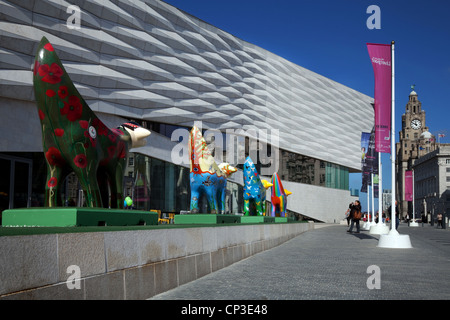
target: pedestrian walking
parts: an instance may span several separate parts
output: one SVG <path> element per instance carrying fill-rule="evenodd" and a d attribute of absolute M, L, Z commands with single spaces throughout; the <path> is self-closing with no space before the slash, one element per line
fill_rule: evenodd
<path fill-rule="evenodd" d="M 361 211 L 361 206 L 359 201 L 357 200 L 354 202 L 350 203 L 349 207 L 350 211 L 350 215 L 351 223 L 350 227 L 347 231 L 347 232 L 352 233 L 352 231 L 355 223 L 356 225 L 356 233 L 360 233 L 360 226 L 359 222 L 362 216 Z"/>
<path fill-rule="evenodd" d="M 348 227 L 350 224 L 350 218 L 351 220 L 350 215 L 350 208 L 346 211 L 345 215 L 347 222 Z"/>
<path fill-rule="evenodd" d="M 438 213 L 437 218 L 437 228 L 439 228 L 439 224 L 443 230 L 443 218 L 442 213 Z"/>

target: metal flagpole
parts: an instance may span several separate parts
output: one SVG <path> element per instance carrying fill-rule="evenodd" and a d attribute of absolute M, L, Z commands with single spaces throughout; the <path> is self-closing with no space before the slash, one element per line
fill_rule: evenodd
<path fill-rule="evenodd" d="M 391 229 L 388 234 L 381 235 L 379 240 L 378 247 L 391 248 L 412 248 L 410 240 L 409 235 L 400 235 L 396 229 L 396 216 L 395 218 L 396 207 L 395 202 L 396 196 L 395 187 L 396 189 L 395 168 L 395 158 L 396 154 L 395 143 L 395 75 L 394 52 L 395 54 L 394 45 L 394 41 L 392 41 L 391 46 L 391 54 L 392 85 L 391 119 L 391 175 L 392 177 L 391 182 L 392 186 L 391 213 Z"/>
<path fill-rule="evenodd" d="M 377 234 L 379 235 L 384 234 L 388 234 L 389 232 L 389 227 L 383 222 L 382 193 L 382 168 L 381 157 L 381 153 L 379 153 L 378 164 L 379 162 L 379 196 L 378 203 L 379 207 L 378 214 L 378 223 L 375 224 L 371 226 L 369 234 Z"/>
<path fill-rule="evenodd" d="M 391 104 L 391 178 L 391 186 L 392 190 L 391 192 L 392 196 L 391 201 L 391 229 L 390 234 L 398 234 L 396 227 L 396 216 L 395 218 L 396 207 L 395 203 L 396 197 L 396 187 L 395 162 L 396 158 L 395 139 L 395 74 L 394 55 L 395 51 L 394 46 L 394 41 L 392 41 L 391 46 L 391 64 L 392 76 L 391 89 L 392 87 L 391 95 L 392 99 Z"/>
<path fill-rule="evenodd" d="M 379 194 L 378 203 L 379 207 L 378 212 L 378 224 L 381 224 L 382 222 L 382 168 L 381 157 L 381 153 L 379 153 L 378 156 L 378 162 L 379 170 L 378 168 L 379 176 Z"/>
<path fill-rule="evenodd" d="M 414 168 L 412 171 L 412 201 L 413 219 L 411 223 L 410 221 L 410 227 L 417 227 L 419 226 L 417 222 L 416 223 L 415 214 L 415 185 Z"/>
<path fill-rule="evenodd" d="M 413 220 L 415 223 L 415 200 L 414 202 L 415 198 L 415 185 L 414 187 L 415 181 L 414 174 L 414 170 L 412 170 L 412 184 L 413 198 L 412 196 L 413 200 L 412 202 L 413 212 Z"/>
<path fill-rule="evenodd" d="M 367 183 L 367 213 L 369 216 L 370 212 L 370 201 L 369 196 L 370 188 L 368 187 L 370 187 Z"/>
<path fill-rule="evenodd" d="M 370 213 L 370 194 L 369 196 L 370 190 L 370 185 L 368 182 L 367 187 L 367 219 L 362 228 L 365 230 L 369 230 L 370 228 L 370 223 L 369 219 Z"/>
<path fill-rule="evenodd" d="M 373 222 L 374 222 L 374 217 L 375 213 L 374 208 L 374 177 L 373 173 L 371 173 L 372 183 L 372 218 L 368 220 L 370 224 Z"/>

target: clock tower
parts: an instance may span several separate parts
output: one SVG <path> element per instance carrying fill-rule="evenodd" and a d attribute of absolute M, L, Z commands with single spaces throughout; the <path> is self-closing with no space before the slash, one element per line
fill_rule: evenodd
<path fill-rule="evenodd" d="M 411 86 L 412 91 L 409 95 L 409 100 L 406 106 L 405 112 L 402 116 L 402 128 L 399 134 L 399 141 L 396 145 L 396 174 L 397 188 L 396 193 L 401 217 L 405 217 L 408 212 L 412 215 L 412 203 L 405 200 L 405 190 L 404 186 L 405 176 L 405 171 L 410 170 L 415 160 L 424 155 L 436 149 L 437 145 L 435 137 L 428 131 L 425 120 L 425 111 L 422 110 L 422 106 L 417 94 L 414 90 L 415 86 Z M 420 212 L 420 208 L 416 208 L 416 217 Z"/>

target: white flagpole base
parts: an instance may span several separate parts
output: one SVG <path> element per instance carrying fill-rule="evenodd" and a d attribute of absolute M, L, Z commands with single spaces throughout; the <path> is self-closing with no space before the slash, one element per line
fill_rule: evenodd
<path fill-rule="evenodd" d="M 382 235 L 383 234 L 388 234 L 389 232 L 389 227 L 384 224 L 385 223 L 379 223 L 381 224 L 376 224 L 372 226 L 371 227 L 369 233 L 372 234 Z"/>
<path fill-rule="evenodd" d="M 362 228 L 362 229 L 367 231 L 370 230 L 370 222 L 365 222 Z"/>
<path fill-rule="evenodd" d="M 394 248 L 405 249 L 412 248 L 412 247 L 409 235 L 401 235 L 395 230 L 391 230 L 388 234 L 380 235 L 379 244 L 378 242 L 378 247 L 385 248 Z"/>
<path fill-rule="evenodd" d="M 410 222 L 409 226 L 412 227 L 419 227 L 419 224 L 415 221 L 411 221 L 413 222 Z"/>

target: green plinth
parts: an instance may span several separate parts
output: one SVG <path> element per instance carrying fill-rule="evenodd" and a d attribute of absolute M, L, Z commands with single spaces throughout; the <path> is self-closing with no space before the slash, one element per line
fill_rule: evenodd
<path fill-rule="evenodd" d="M 288 218 L 286 217 L 275 217 L 275 223 L 286 223 L 288 222 Z"/>
<path fill-rule="evenodd" d="M 241 219 L 241 223 L 251 223 L 249 224 L 256 223 L 271 223 L 275 222 L 275 217 L 267 216 L 242 216 Z"/>
<path fill-rule="evenodd" d="M 144 225 L 158 225 L 158 214 L 154 212 L 134 210 L 96 208 L 62 207 L 49 208 L 43 207 L 38 208 L 33 208 L 13 209 L 5 210 L 2 214 L 2 225 L 6 227 L 13 227 L 17 226 L 22 227 L 59 227 L 82 226 L 121 226 Z"/>
<path fill-rule="evenodd" d="M 242 216 L 234 215 L 210 214 L 187 214 L 183 215 L 175 215 L 174 220 L 174 224 L 221 224 L 240 223 L 241 217 Z"/>

